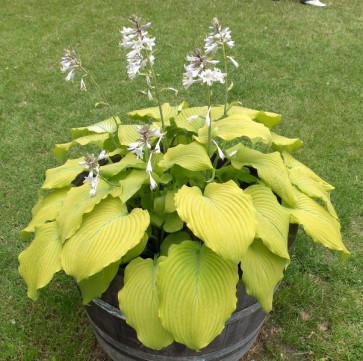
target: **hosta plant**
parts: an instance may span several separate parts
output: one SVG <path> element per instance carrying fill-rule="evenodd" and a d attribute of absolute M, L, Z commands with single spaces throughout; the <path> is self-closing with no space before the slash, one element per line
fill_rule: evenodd
<path fill-rule="evenodd" d="M 28 287 L 28 297 L 37 299 L 39 289 L 47 285 L 55 273 L 62 270 L 77 282 L 85 304 L 102 295 L 120 268 L 124 269 L 124 286 L 118 294 L 120 308 L 142 342 L 150 348 L 160 349 L 176 341 L 196 350 L 202 349 L 221 333 L 227 320 L 236 308 L 236 285 L 242 281 L 248 293 L 256 298 L 267 313 L 271 310 L 274 291 L 290 261 L 288 246 L 289 224 L 299 224 L 314 241 L 345 254 L 349 253 L 342 242 L 338 218 L 328 195 L 333 187 L 296 159 L 291 153 L 303 144 L 299 139 L 290 139 L 275 133 L 273 129 L 282 119 L 278 114 L 245 108 L 238 102 L 226 102 L 232 83 L 227 76 L 229 67 L 238 67 L 236 60 L 227 54 L 234 46 L 229 28 L 223 29 L 215 18 L 203 50 L 196 49 L 189 55 L 182 83 L 185 88 L 198 86 L 207 93 L 205 105 L 189 107 L 186 102 L 174 105 L 162 102 L 163 90 L 158 87 L 154 53 L 155 39 L 149 35 L 150 23 L 142 24 L 140 18 L 132 16 L 132 28 L 123 27 L 121 45 L 127 49 L 127 70 L 130 78 L 143 77 L 146 81 L 146 89 L 139 98 L 157 102 L 154 106 L 131 111 L 122 119 L 116 115 L 92 125 L 71 129 L 72 141 L 55 146 L 55 155 L 63 164 L 47 171 L 39 193 L 39 200 L 32 210 L 32 220 L 21 234 L 24 238 L 33 238 L 32 243 L 19 256 L 19 270 Z M 86 82 L 97 84 L 83 67 L 74 51 L 66 50 L 61 64 L 69 82 L 81 74 L 81 90 L 86 90 Z M 67 160 L 70 148 L 76 145 L 87 155 Z M 221 104 L 215 103 L 213 89 L 219 87 L 217 94 L 224 94 Z"/>

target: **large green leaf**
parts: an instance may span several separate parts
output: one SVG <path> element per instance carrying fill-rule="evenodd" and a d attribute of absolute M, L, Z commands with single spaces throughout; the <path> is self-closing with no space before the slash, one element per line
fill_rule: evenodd
<path fill-rule="evenodd" d="M 85 160 L 82 156 L 81 158 L 75 159 L 67 160 L 67 162 L 61 166 L 54 168 L 48 169 L 46 172 L 46 177 L 44 182 L 41 189 L 53 189 L 57 188 L 70 187 L 71 183 L 76 177 L 79 174 L 84 170 L 84 166 L 78 163 Z"/>
<path fill-rule="evenodd" d="M 91 197 L 89 193 L 90 191 L 90 184 L 83 184 L 82 186 L 71 188 L 64 199 L 64 200 L 57 219 L 59 227 L 60 237 L 61 241 L 63 242 L 74 234 L 80 226 L 82 221 L 84 214 L 91 212 L 96 204 L 98 204 L 101 200 L 105 198 L 110 194 L 115 197 L 120 195 L 122 191 L 122 187 L 116 187 L 101 179 L 98 184 L 96 194 Z"/>
<path fill-rule="evenodd" d="M 191 143 L 186 145 L 180 144 L 174 147 L 168 149 L 168 150 L 161 161 L 159 161 L 159 166 L 168 169 L 175 165 L 179 165 L 183 168 L 193 171 L 198 171 L 210 169 L 213 169 L 213 167 L 206 150 L 204 146 L 201 145 L 196 142 Z"/>
<path fill-rule="evenodd" d="M 99 148 L 103 149 L 105 141 L 109 139 L 111 134 L 107 133 L 102 133 L 100 134 L 90 134 L 73 140 L 73 141 L 66 143 L 60 144 L 56 144 L 55 147 L 53 151 L 55 156 L 58 161 L 64 161 L 67 154 L 67 153 L 71 147 L 77 144 L 81 145 L 82 146 L 89 144 L 94 144 L 98 146 Z"/>
<path fill-rule="evenodd" d="M 302 225 L 306 233 L 311 236 L 313 240 L 331 249 L 339 251 L 348 256 L 350 253 L 346 248 L 343 243 L 340 230 L 340 224 L 338 220 L 330 215 L 322 206 L 303 193 L 296 189 L 297 202 L 294 209 L 289 208 L 291 216 L 291 221 Z"/>
<path fill-rule="evenodd" d="M 149 237 L 148 233 L 145 232 L 143 237 L 141 241 L 134 247 L 131 249 L 123 256 L 121 260 L 121 264 L 125 264 L 130 262 L 131 261 L 135 258 L 139 256 L 145 249 L 147 245 L 149 238 Z"/>
<path fill-rule="evenodd" d="M 282 258 L 271 252 L 266 248 L 261 240 L 257 238 L 252 244 L 243 256 L 241 260 L 241 267 L 243 271 L 242 281 L 245 284 L 247 293 L 257 299 L 265 312 L 270 312 L 272 308 L 272 304 L 275 287 L 283 277 L 283 272 L 287 265 L 288 261 L 284 258 Z"/>
<path fill-rule="evenodd" d="M 117 198 L 108 197 L 104 200 L 89 214 L 85 216 L 81 226 L 77 233 L 64 244 L 62 255 L 62 264 L 63 268 L 66 273 L 75 277 L 78 282 L 99 272 L 108 265 L 121 259 L 125 254 L 139 243 L 144 238 L 144 233 L 149 225 L 150 219 L 147 211 L 137 208 L 133 209 L 129 215 L 126 206 Z"/>
<path fill-rule="evenodd" d="M 287 169 L 281 157 L 280 153 L 276 152 L 266 154 L 256 150 L 251 149 L 240 144 L 226 152 L 230 155 L 232 150 L 237 150 L 236 154 L 232 156 L 231 160 L 232 164 L 235 168 L 240 169 L 244 166 L 251 166 L 258 170 L 258 176 L 278 195 L 289 205 L 293 206 L 296 201 L 296 199 L 292 184 L 289 178 Z"/>
<path fill-rule="evenodd" d="M 136 330 L 138 339 L 145 345 L 153 349 L 161 349 L 171 344 L 174 340 L 171 334 L 163 328 L 158 316 L 159 304 L 159 293 L 157 283 L 157 276 L 160 258 L 155 260 L 138 258 L 131 262 L 125 269 L 124 286 L 118 294 L 120 308 L 125 315 L 127 323 Z"/>
<path fill-rule="evenodd" d="M 35 231 L 35 227 L 45 223 L 48 221 L 54 221 L 58 215 L 63 202 L 66 195 L 70 188 L 60 188 L 52 191 L 48 194 L 40 198 L 36 205 L 32 208 L 32 219 L 28 226 L 21 231 L 20 236 L 26 239 L 29 235 Z"/>
<path fill-rule="evenodd" d="M 96 297 L 100 297 L 107 289 L 115 276 L 119 268 L 120 261 L 117 261 L 107 266 L 99 272 L 93 275 L 88 278 L 83 280 L 78 283 L 79 288 L 80 288 L 83 300 L 83 304 L 87 304 Z"/>
<path fill-rule="evenodd" d="M 270 130 L 265 126 L 252 120 L 245 114 L 242 115 L 237 113 L 235 113 L 223 119 L 216 121 L 212 123 L 212 133 L 216 136 L 222 139 L 227 141 L 231 141 L 237 138 L 245 136 L 253 140 L 260 140 L 264 142 L 269 144 L 271 141 L 271 137 Z M 198 130 L 198 137 L 194 137 L 199 143 L 206 144 L 208 141 L 208 127 L 204 127 Z"/>
<path fill-rule="evenodd" d="M 254 185 L 245 189 L 245 193 L 249 194 L 252 198 L 254 206 L 257 212 L 257 237 L 261 238 L 264 244 L 270 251 L 283 258 L 290 259 L 288 251 L 289 214 L 278 202 L 271 189 L 262 185 Z"/>
<path fill-rule="evenodd" d="M 159 315 L 162 321 L 162 325 L 172 334 L 176 341 L 184 344 L 191 349 L 199 350 L 206 346 L 217 336 L 222 332 L 226 321 L 235 309 L 237 300 L 236 295 L 236 285 L 238 281 L 238 275 L 237 266 L 231 262 L 224 260 L 206 246 L 192 241 L 186 241 L 180 244 L 172 246 L 167 257 L 160 263 L 158 277 L 158 284 L 160 292 L 160 306 Z"/>
<path fill-rule="evenodd" d="M 62 269 L 61 264 L 61 257 L 62 245 L 59 239 L 57 224 L 56 222 L 50 222 L 41 225 L 36 228 L 35 237 L 33 241 L 28 248 L 23 251 L 19 256 L 19 272 L 27 284 L 28 288 L 28 296 L 34 300 L 38 299 L 38 294 L 37 290 L 47 285 L 51 280 L 55 273 Z"/>
<path fill-rule="evenodd" d="M 180 217 L 194 233 L 198 237 L 204 241 L 208 247 L 224 258 L 238 263 L 245 252 L 254 239 L 256 232 L 256 212 L 250 196 L 246 194 L 232 181 L 220 184 L 216 183 L 210 183 L 205 187 L 204 196 L 198 187 L 193 187 L 183 186 L 175 196 L 175 202 L 177 211 Z"/>
<path fill-rule="evenodd" d="M 118 116 L 114 116 L 100 122 L 84 127 L 72 128 L 71 130 L 71 134 L 73 138 L 78 138 L 85 135 L 92 133 L 112 133 L 116 131 L 119 124 L 121 124 L 120 118 Z"/>

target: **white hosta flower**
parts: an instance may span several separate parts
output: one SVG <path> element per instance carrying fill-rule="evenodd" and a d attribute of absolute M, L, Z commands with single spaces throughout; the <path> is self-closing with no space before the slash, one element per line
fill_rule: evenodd
<path fill-rule="evenodd" d="M 206 54 L 215 54 L 218 50 L 224 44 L 231 48 L 234 46 L 234 42 L 231 38 L 231 32 L 228 27 L 223 30 L 217 18 L 214 18 L 212 22 L 212 26 L 210 26 L 211 31 L 208 36 L 205 40 L 205 46 L 204 46 Z"/>
<path fill-rule="evenodd" d="M 97 188 L 99 181 L 99 174 L 100 170 L 98 162 L 106 157 L 106 152 L 104 149 L 97 157 L 93 154 L 90 154 L 85 157 L 85 161 L 83 161 L 79 162 L 79 165 L 84 165 L 86 169 L 90 170 L 89 171 L 88 176 L 84 178 L 84 182 L 82 183 L 87 183 L 91 185 L 90 195 L 91 197 L 95 195 L 97 190 Z"/>
<path fill-rule="evenodd" d="M 81 64 L 74 50 L 70 50 L 66 49 L 65 48 L 61 63 L 61 72 L 63 73 L 67 73 L 67 75 L 65 79 L 67 81 L 73 81 L 75 74 L 76 69 L 80 67 L 82 65 Z"/>
<path fill-rule="evenodd" d="M 225 155 L 223 151 L 218 145 L 216 141 L 212 139 L 212 141 L 215 145 L 216 146 L 219 157 L 223 160 L 225 159 Z"/>
<path fill-rule="evenodd" d="M 233 64 L 236 68 L 239 67 L 239 63 L 232 57 L 231 56 L 227 56 L 227 57 Z"/>
<path fill-rule="evenodd" d="M 209 107 L 208 110 L 206 117 L 206 124 L 207 128 L 211 127 L 211 116 L 210 118 L 211 107 Z"/>
<path fill-rule="evenodd" d="M 165 134 L 161 132 L 160 128 L 151 128 L 149 124 L 146 124 L 142 126 L 137 126 L 137 130 L 140 135 L 140 137 L 138 141 L 129 144 L 128 149 L 129 150 L 136 155 L 138 159 L 143 159 L 144 155 L 144 148 L 151 150 L 152 147 L 151 142 L 154 137 L 159 138 L 154 150 L 155 153 L 160 153 L 160 142 L 162 138 Z"/>
<path fill-rule="evenodd" d="M 153 190 L 157 187 L 157 183 L 153 177 L 152 176 L 151 171 L 149 174 L 150 185 L 150 189 Z"/>
<path fill-rule="evenodd" d="M 188 117 L 187 120 L 189 123 L 193 121 L 194 120 L 198 119 L 199 117 L 199 115 L 192 115 Z"/>
<path fill-rule="evenodd" d="M 199 49 L 195 49 L 192 55 L 187 56 L 187 60 L 191 61 L 189 65 L 184 65 L 186 71 L 183 75 L 183 81 L 182 79 L 183 86 L 187 89 L 195 83 L 199 82 L 206 83 L 209 87 L 215 82 L 224 82 L 225 74 L 220 71 L 221 70 L 214 66 L 220 62 L 219 61 L 207 58 L 206 56 L 201 53 Z M 211 69 L 213 65 L 215 69 Z"/>
<path fill-rule="evenodd" d="M 146 68 L 148 63 L 154 64 L 155 57 L 151 54 L 155 45 L 155 38 L 151 38 L 146 30 L 151 27 L 151 22 L 141 26 L 141 18 L 133 15 L 130 19 L 134 26 L 133 28 L 127 28 L 125 27 L 120 31 L 122 35 L 122 40 L 119 44 L 126 49 L 130 49 L 130 51 L 127 55 L 127 72 L 130 79 L 134 79 L 144 68 Z"/>
<path fill-rule="evenodd" d="M 224 78 L 225 78 L 227 74 L 226 73 L 222 73 L 220 69 L 216 68 L 212 69 L 207 69 L 203 71 L 200 75 L 200 77 L 203 83 L 205 83 L 209 86 L 211 86 L 214 82 L 218 82 L 223 83 L 225 82 Z"/>
<path fill-rule="evenodd" d="M 85 83 L 83 77 L 81 79 L 80 86 L 80 90 L 83 91 L 87 91 L 87 88 Z"/>

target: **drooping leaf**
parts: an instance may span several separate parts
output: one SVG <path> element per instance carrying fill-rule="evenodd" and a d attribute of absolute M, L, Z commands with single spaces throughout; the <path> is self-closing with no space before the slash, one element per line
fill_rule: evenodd
<path fill-rule="evenodd" d="M 285 151 L 281 154 L 283 154 L 283 158 L 285 165 L 289 168 L 293 169 L 297 169 L 301 172 L 306 174 L 306 176 L 310 177 L 310 178 L 319 183 L 321 183 L 326 191 L 330 191 L 334 190 L 334 186 L 331 185 L 325 181 L 314 172 L 308 167 L 296 159 L 290 154 Z"/>
<path fill-rule="evenodd" d="M 241 259 L 241 266 L 243 273 L 242 280 L 245 285 L 247 293 L 257 299 L 265 312 L 270 312 L 272 308 L 272 304 L 275 287 L 283 277 L 283 272 L 289 262 L 285 258 L 280 257 L 268 250 L 260 239 L 257 238 L 248 249 Z"/>
<path fill-rule="evenodd" d="M 54 148 L 53 152 L 55 156 L 58 161 L 63 162 L 70 148 L 75 145 L 78 144 L 83 146 L 89 144 L 94 144 L 98 146 L 99 148 L 103 149 L 105 141 L 109 139 L 111 134 L 107 133 L 102 133 L 100 134 L 91 134 L 75 139 L 70 142 L 61 144 L 56 144 Z"/>
<path fill-rule="evenodd" d="M 308 175 L 301 167 L 294 167 L 289 170 L 289 177 L 292 183 L 301 191 L 310 197 L 315 198 L 322 200 L 325 204 L 329 213 L 335 218 L 338 219 L 338 216 L 333 205 L 330 200 L 330 196 L 323 183 L 317 181 L 313 178 Z"/>
<path fill-rule="evenodd" d="M 116 131 L 119 124 L 121 124 L 120 118 L 118 116 L 114 116 L 100 122 L 84 127 L 72 128 L 71 131 L 71 136 L 74 138 L 78 138 L 86 135 L 92 133 L 112 133 Z"/>
<path fill-rule="evenodd" d="M 183 109 L 175 118 L 175 122 L 178 128 L 181 128 L 193 133 L 197 134 L 199 129 L 203 127 L 206 122 L 205 118 L 207 114 L 208 110 L 207 106 L 203 107 L 196 107 Z"/>
<path fill-rule="evenodd" d="M 95 298 L 100 296 L 106 291 L 117 272 L 119 268 L 120 261 L 115 261 L 117 262 L 112 263 L 104 268 L 99 272 L 91 276 L 90 277 L 79 282 L 78 285 L 81 291 L 82 296 L 84 305 L 87 304 Z"/>
<path fill-rule="evenodd" d="M 323 245 L 328 248 L 342 252 L 343 255 L 349 255 L 350 253 L 346 248 L 343 243 L 340 230 L 340 224 L 338 220 L 330 215 L 322 206 L 303 193 L 296 189 L 295 191 L 297 199 L 297 202 L 294 208 L 287 208 L 291 216 L 291 221 L 302 225 L 306 233 L 311 236 L 314 241 Z"/>
<path fill-rule="evenodd" d="M 287 169 L 281 157 L 280 153 L 276 152 L 266 154 L 256 150 L 251 149 L 239 144 L 239 145 L 231 149 L 237 151 L 235 155 L 232 156 L 231 160 L 232 164 L 236 169 L 240 169 L 244 166 L 251 166 L 258 170 L 258 176 L 278 195 L 287 203 L 292 206 L 296 203 L 296 199 L 292 184 L 289 178 Z M 228 150 L 227 153 L 230 154 L 231 150 Z"/>
<path fill-rule="evenodd" d="M 285 150 L 286 151 L 290 153 L 301 147 L 303 143 L 299 138 L 293 138 L 293 139 L 282 136 L 277 134 L 273 132 L 271 132 L 272 139 L 272 148 L 273 150 L 281 152 Z"/>
<path fill-rule="evenodd" d="M 126 253 L 137 245 L 143 238 L 150 221 L 150 219 L 147 211 L 137 208 L 133 209 L 131 213 L 127 213 L 127 207 L 117 198 L 108 197 L 104 200 L 89 214 L 85 216 L 81 226 L 75 235 L 68 239 L 63 248 L 62 257 L 62 264 L 63 268 L 66 273 L 75 277 L 78 282 L 91 276 L 99 272 L 110 264 L 120 260 Z"/>
<path fill-rule="evenodd" d="M 62 245 L 58 235 L 57 222 L 49 222 L 36 227 L 35 238 L 28 248 L 23 251 L 19 256 L 19 272 L 27 284 L 28 288 L 28 296 L 35 301 L 38 297 L 38 293 L 37 290 L 47 285 L 51 280 L 56 272 L 62 269 L 61 264 L 61 257 Z"/>
<path fill-rule="evenodd" d="M 89 193 L 90 191 L 90 184 L 85 184 L 81 186 L 70 189 L 64 200 L 57 219 L 59 227 L 60 237 L 61 241 L 63 242 L 73 235 L 77 230 L 80 227 L 84 214 L 91 212 L 96 205 L 110 194 L 115 197 L 120 195 L 122 191 L 122 187 L 116 187 L 101 179 L 98 184 L 96 194 L 91 197 Z"/>
<path fill-rule="evenodd" d="M 41 189 L 53 189 L 57 188 L 70 187 L 71 183 L 76 177 L 76 176 L 84 170 L 84 166 L 78 163 L 84 160 L 83 156 L 82 158 L 67 160 L 66 163 L 61 166 L 54 168 L 48 169 L 46 172 L 46 177 Z"/>
<path fill-rule="evenodd" d="M 168 169 L 175 165 L 178 165 L 183 168 L 193 171 L 198 171 L 210 169 L 213 169 L 213 165 L 212 165 L 207 153 L 206 148 L 196 142 L 191 143 L 186 145 L 180 144 L 174 147 L 168 149 L 163 159 L 159 162 L 159 166 Z"/>
<path fill-rule="evenodd" d="M 160 258 L 156 260 L 136 258 L 125 268 L 124 286 L 118 294 L 119 303 L 121 311 L 125 314 L 127 323 L 136 330 L 138 339 L 146 346 L 158 350 L 171 344 L 174 340 L 171 334 L 163 328 L 158 316 L 159 304 L 159 293 L 157 283 L 157 276 Z"/>
<path fill-rule="evenodd" d="M 232 106 L 228 113 L 229 114 L 239 113 L 246 114 L 251 117 L 255 121 L 263 124 L 270 129 L 271 129 L 275 126 L 281 122 L 281 115 L 275 113 L 256 110 L 251 109 L 238 106 Z"/>
<path fill-rule="evenodd" d="M 20 236 L 25 239 L 29 236 L 35 231 L 35 227 L 45 223 L 48 221 L 54 221 L 58 215 L 63 202 L 66 195 L 70 188 L 60 188 L 62 189 L 57 189 L 42 197 L 39 200 L 32 210 L 32 219 L 28 226 L 21 231 Z"/>
<path fill-rule="evenodd" d="M 206 346 L 217 336 L 222 332 L 226 321 L 235 309 L 237 300 L 236 295 L 236 285 L 238 281 L 237 266 L 231 262 L 224 260 L 206 246 L 192 241 L 186 241 L 180 244 L 172 246 L 167 257 L 159 264 L 158 283 L 160 294 L 160 306 L 159 315 L 162 321 L 162 325 L 172 334 L 176 341 L 184 344 L 191 349 L 199 350 Z"/>
<path fill-rule="evenodd" d="M 225 259 L 238 263 L 245 252 L 254 239 L 256 232 L 256 212 L 250 197 L 232 181 L 220 184 L 216 183 L 210 183 L 205 187 L 204 196 L 198 187 L 193 187 L 183 186 L 175 196 L 175 202 L 177 211 L 180 217 L 198 238 L 202 239 L 208 247 Z"/>
<path fill-rule="evenodd" d="M 288 260 L 290 259 L 288 251 L 289 214 L 278 202 L 275 195 L 272 193 L 271 189 L 262 185 L 254 185 L 245 189 L 245 193 L 249 194 L 252 198 L 253 203 L 257 213 L 257 237 L 261 238 L 265 246 L 272 252 L 279 256 Z"/>

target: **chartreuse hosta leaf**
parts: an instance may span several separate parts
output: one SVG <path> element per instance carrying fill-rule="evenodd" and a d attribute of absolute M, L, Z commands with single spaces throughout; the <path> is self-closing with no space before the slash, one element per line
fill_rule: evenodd
<path fill-rule="evenodd" d="M 272 303 L 274 290 L 279 281 L 283 278 L 283 272 L 289 262 L 284 258 L 282 258 L 271 252 L 263 243 L 260 239 L 256 238 L 241 259 L 241 267 L 243 272 L 242 279 L 248 294 L 256 298 L 265 312 L 270 312 L 272 308 Z"/>
<path fill-rule="evenodd" d="M 151 118 L 159 122 L 161 121 L 161 119 L 159 107 L 153 107 L 151 108 L 136 110 L 128 113 L 128 115 L 131 119 L 150 118 Z M 179 105 L 175 106 L 170 106 L 170 104 L 165 102 L 162 106 L 163 117 L 164 119 L 165 125 L 170 125 L 170 119 L 174 118 L 181 110 L 183 108 L 184 104 Z"/>
<path fill-rule="evenodd" d="M 81 186 L 70 189 L 65 197 L 57 219 L 59 227 L 60 237 L 61 241 L 63 242 L 74 234 L 80 226 L 82 221 L 84 214 L 91 212 L 95 206 L 97 204 L 103 199 L 107 197 L 109 194 L 115 197 L 120 195 L 122 191 L 122 187 L 116 187 L 101 179 L 98 184 L 96 193 L 92 198 L 89 193 L 90 189 L 90 184 L 85 184 Z"/>
<path fill-rule="evenodd" d="M 132 143 L 138 141 L 140 137 L 140 134 L 136 125 L 132 124 L 128 124 L 124 125 L 120 125 L 118 128 L 118 138 L 121 145 L 128 146 Z"/>
<path fill-rule="evenodd" d="M 293 138 L 293 139 L 282 136 L 277 134 L 273 132 L 271 132 L 272 148 L 274 150 L 282 152 L 283 151 L 292 152 L 301 147 L 303 143 L 299 138 Z"/>
<path fill-rule="evenodd" d="M 69 189 L 70 188 L 60 188 L 52 191 L 48 194 L 40 198 L 36 205 L 32 208 L 32 219 L 28 226 L 21 231 L 20 236 L 23 238 L 28 238 L 29 235 L 35 231 L 35 227 L 45 223 L 48 221 L 54 221 L 58 215 L 61 207 L 63 203 L 65 197 Z"/>
<path fill-rule="evenodd" d="M 28 288 L 28 296 L 34 300 L 38 299 L 38 294 L 37 290 L 47 285 L 51 280 L 56 272 L 62 269 L 61 264 L 61 257 L 62 245 L 58 235 L 57 222 L 49 222 L 36 227 L 35 238 L 28 248 L 23 251 L 19 256 L 19 272 L 27 284 Z"/>
<path fill-rule="evenodd" d="M 286 166 L 291 169 L 297 169 L 315 181 L 322 184 L 322 185 L 326 191 L 329 191 L 334 190 L 334 186 L 331 185 L 325 181 L 321 178 L 314 172 L 308 167 L 294 158 L 292 155 L 285 151 L 281 154 L 283 154 L 283 159 Z"/>
<path fill-rule="evenodd" d="M 84 127 L 72 128 L 71 130 L 71 134 L 73 138 L 77 138 L 91 133 L 112 133 L 116 131 L 119 124 L 121 124 L 120 118 L 118 116 L 114 116 L 107 119 L 89 126 Z"/>
<path fill-rule="evenodd" d="M 212 123 L 212 133 L 216 136 L 224 140 L 229 141 L 233 140 L 237 138 L 245 136 L 253 140 L 257 140 L 257 139 L 269 144 L 271 141 L 271 137 L 270 130 L 262 124 L 256 122 L 252 120 L 245 114 L 241 114 L 235 113 L 230 115 L 223 119 L 216 121 Z M 205 145 L 208 141 L 208 129 L 206 126 L 198 130 L 198 137 L 194 138 L 199 142 Z"/>
<path fill-rule="evenodd" d="M 322 206 L 303 193 L 296 189 L 297 203 L 293 209 L 289 208 L 292 223 L 297 223 L 303 226 L 305 232 L 313 238 L 313 240 L 331 249 L 339 251 L 346 255 L 351 254 L 344 245 L 342 241 L 340 229 L 340 224 L 338 220 L 330 215 Z"/>
<path fill-rule="evenodd" d="M 147 233 L 145 233 L 140 243 L 130 250 L 119 260 L 107 266 L 99 272 L 90 277 L 79 282 L 78 285 L 81 291 L 83 300 L 83 304 L 87 304 L 96 297 L 100 297 L 106 290 L 117 273 L 120 264 L 128 263 L 133 259 L 139 256 L 144 250 L 146 246 L 148 239 Z"/>
<path fill-rule="evenodd" d="M 160 293 L 160 303 L 159 316 L 164 327 L 172 334 L 176 341 L 181 343 L 192 349 L 199 350 L 206 346 L 217 336 L 222 332 L 226 321 L 235 309 L 237 300 L 236 295 L 236 285 L 238 281 L 238 273 L 237 266 L 232 262 L 223 259 L 206 246 L 194 241 L 185 241 L 178 245 L 171 246 L 167 257 L 159 264 L 158 281 L 158 286 Z"/>
<path fill-rule="evenodd" d="M 261 238 L 264 244 L 270 251 L 283 258 L 290 259 L 288 251 L 289 214 L 284 207 L 279 204 L 271 189 L 263 185 L 253 185 L 244 190 L 248 194 L 252 197 L 253 204 L 257 212 L 257 237 Z"/>
<path fill-rule="evenodd" d="M 270 129 L 271 129 L 275 126 L 280 123 L 282 118 L 280 114 L 269 112 L 260 111 L 242 107 L 236 106 L 232 106 L 228 112 L 228 114 L 232 114 L 237 113 L 241 114 L 246 114 L 250 117 L 257 122 L 264 124 L 264 125 Z"/>
<path fill-rule="evenodd" d="M 147 211 L 137 208 L 128 213 L 127 208 L 118 198 L 109 197 L 104 200 L 94 209 L 92 213 L 85 215 L 81 226 L 75 235 L 68 239 L 63 248 L 62 257 L 62 265 L 65 272 L 70 275 L 74 276 L 78 282 L 91 276 L 97 273 L 110 264 L 119 260 L 130 250 L 143 240 L 145 231 L 149 225 L 150 219 Z"/>
<path fill-rule="evenodd" d="M 76 144 L 82 145 L 83 146 L 89 144 L 94 144 L 98 146 L 99 148 L 103 149 L 105 141 L 109 139 L 111 134 L 107 133 L 102 133 L 100 134 L 90 134 L 73 140 L 73 141 L 66 143 L 60 144 L 56 144 L 54 149 L 53 151 L 55 156 L 57 160 L 62 161 L 64 161 L 65 157 L 66 156 L 69 149 Z"/>
<path fill-rule="evenodd" d="M 251 149 L 240 144 L 226 152 L 231 155 L 231 151 L 236 150 L 236 154 L 231 157 L 232 164 L 236 169 L 240 169 L 244 166 L 251 166 L 257 170 L 259 178 L 260 178 L 278 195 L 289 205 L 293 206 L 296 201 L 296 198 L 293 187 L 289 178 L 287 169 L 281 157 L 280 153 L 276 152 L 266 154 L 256 150 Z"/>
<path fill-rule="evenodd" d="M 136 157 L 135 154 L 131 153 L 127 153 L 119 162 L 107 164 L 101 167 L 101 174 L 105 177 L 110 177 L 114 176 L 118 174 L 122 171 L 128 168 L 141 169 L 146 169 L 146 165 L 144 161 Z"/>
<path fill-rule="evenodd" d="M 198 133 L 198 130 L 204 126 L 206 122 L 205 118 L 208 111 L 208 106 L 202 107 L 196 107 L 183 109 L 175 118 L 175 122 L 178 128 L 181 128 L 194 133 Z M 190 119 L 191 116 L 195 119 Z M 199 115 L 199 117 L 195 116 Z"/>
<path fill-rule="evenodd" d="M 196 142 L 191 143 L 186 145 L 180 144 L 174 147 L 168 149 L 163 159 L 159 162 L 159 166 L 168 169 L 175 165 L 178 165 L 183 168 L 193 171 L 198 171 L 210 169 L 213 169 L 213 166 L 207 153 L 205 147 L 201 145 Z"/>
<path fill-rule="evenodd" d="M 136 330 L 138 339 L 145 345 L 153 349 L 160 349 L 166 347 L 174 341 L 173 337 L 162 325 L 158 316 L 159 308 L 159 292 L 157 284 L 157 275 L 161 258 L 155 260 L 149 259 L 136 258 L 125 268 L 124 286 L 118 294 L 119 303 L 121 311 L 125 314 L 127 323 Z"/>
<path fill-rule="evenodd" d="M 165 237 L 164 239 L 160 246 L 160 255 L 163 256 L 167 256 L 168 254 L 169 249 L 172 245 L 176 245 L 181 243 L 187 240 L 191 240 L 189 233 L 182 231 L 178 232 L 172 233 Z"/>
<path fill-rule="evenodd" d="M 292 183 L 301 191 L 310 197 L 315 198 L 322 200 L 325 204 L 329 213 L 335 218 L 338 219 L 338 215 L 336 213 L 335 209 L 330 200 L 330 195 L 321 182 L 318 182 L 312 178 L 301 168 L 297 167 L 289 169 L 289 177 Z"/>
<path fill-rule="evenodd" d="M 216 183 L 211 183 L 207 185 L 203 195 L 199 187 L 193 187 L 183 186 L 175 196 L 175 202 L 177 211 L 180 217 L 198 238 L 202 239 L 209 248 L 224 258 L 238 263 L 245 252 L 254 239 L 256 232 L 256 212 L 250 197 L 232 181 L 220 184 Z"/>
<path fill-rule="evenodd" d="M 78 163 L 84 161 L 84 157 L 81 158 L 68 160 L 66 163 L 61 166 L 54 168 L 48 169 L 46 172 L 46 177 L 41 189 L 53 189 L 58 188 L 69 187 L 71 183 L 76 177 L 80 173 L 84 170 L 84 166 Z"/>
<path fill-rule="evenodd" d="M 133 170 L 129 173 L 128 173 L 127 177 L 119 181 L 122 191 L 120 197 L 123 203 L 124 203 L 132 197 L 142 186 L 149 178 L 149 177 L 146 171 L 142 170 Z"/>
<path fill-rule="evenodd" d="M 112 263 L 104 268 L 99 272 L 93 275 L 88 278 L 83 280 L 78 283 L 79 288 L 80 288 L 83 300 L 83 304 L 87 304 L 96 297 L 100 297 L 106 290 L 117 273 L 119 268 L 120 262 L 119 260 L 113 263 Z"/>

